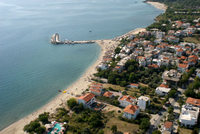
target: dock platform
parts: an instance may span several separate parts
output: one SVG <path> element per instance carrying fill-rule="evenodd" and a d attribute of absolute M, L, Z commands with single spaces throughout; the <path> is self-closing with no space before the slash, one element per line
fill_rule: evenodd
<path fill-rule="evenodd" d="M 50 43 L 51 42 L 53 44 L 70 44 L 68 45 L 73 44 L 91 44 L 96 42 L 94 40 L 82 41 L 73 41 L 69 40 L 61 41 L 60 42 L 59 35 L 60 34 L 56 33 L 52 35 Z"/>

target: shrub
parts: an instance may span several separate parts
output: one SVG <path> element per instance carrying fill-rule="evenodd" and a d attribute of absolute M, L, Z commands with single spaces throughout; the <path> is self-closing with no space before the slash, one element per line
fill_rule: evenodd
<path fill-rule="evenodd" d="M 72 109 L 77 105 L 77 102 L 75 98 L 72 98 L 67 101 L 67 104 L 71 110 Z"/>

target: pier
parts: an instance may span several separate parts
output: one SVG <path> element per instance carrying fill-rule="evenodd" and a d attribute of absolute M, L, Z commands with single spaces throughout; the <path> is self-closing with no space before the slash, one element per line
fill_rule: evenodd
<path fill-rule="evenodd" d="M 95 43 L 95 41 L 94 40 L 82 41 L 76 41 L 66 40 L 62 41 L 59 39 L 59 35 L 60 34 L 56 33 L 52 35 L 50 42 L 53 44 L 70 44 L 68 45 L 73 44 L 88 44 Z"/>

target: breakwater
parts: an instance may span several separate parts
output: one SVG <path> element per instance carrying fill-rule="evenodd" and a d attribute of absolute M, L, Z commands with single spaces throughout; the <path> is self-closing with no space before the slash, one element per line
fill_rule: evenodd
<path fill-rule="evenodd" d="M 53 44 L 88 44 L 95 43 L 95 40 L 81 41 L 75 41 L 67 40 L 61 41 L 59 37 L 59 35 L 60 34 L 56 33 L 52 35 L 50 42 Z"/>

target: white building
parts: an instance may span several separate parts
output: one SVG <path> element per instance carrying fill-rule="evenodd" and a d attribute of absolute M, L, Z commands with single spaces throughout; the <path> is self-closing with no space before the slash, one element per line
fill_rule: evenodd
<path fill-rule="evenodd" d="M 150 99 L 148 97 L 144 96 L 140 96 L 138 99 L 138 105 L 141 110 L 145 110 L 148 105 L 150 105 Z"/>
<path fill-rule="evenodd" d="M 95 95 L 91 93 L 88 93 L 84 95 L 79 97 L 78 99 L 78 103 L 80 104 L 84 104 L 82 105 L 87 108 L 91 108 L 91 106 L 95 101 Z"/>
<path fill-rule="evenodd" d="M 199 113 L 199 108 L 197 107 L 195 107 L 191 105 L 183 105 L 181 111 L 181 112 L 179 119 L 179 123 L 180 121 L 181 125 L 186 126 L 195 126 L 193 125 L 197 124 Z"/>
<path fill-rule="evenodd" d="M 169 92 L 171 89 L 172 88 L 161 87 L 157 87 L 155 92 L 157 92 L 155 93 L 161 96 L 164 96 L 169 93 Z"/>
<path fill-rule="evenodd" d="M 120 103 L 120 105 L 121 107 L 125 107 L 131 104 L 134 105 L 132 104 L 136 104 L 137 101 L 136 98 L 129 95 L 127 96 L 122 96 L 118 98 L 120 99 L 118 99 Z"/>
<path fill-rule="evenodd" d="M 131 104 L 127 106 L 126 107 L 124 110 L 124 112 L 123 117 L 129 119 L 136 119 L 136 118 L 140 111 L 139 107 L 135 105 L 131 105 Z"/>
<path fill-rule="evenodd" d="M 104 63 L 102 63 L 98 65 L 97 68 L 102 70 L 106 70 L 108 67 L 108 65 Z"/>

